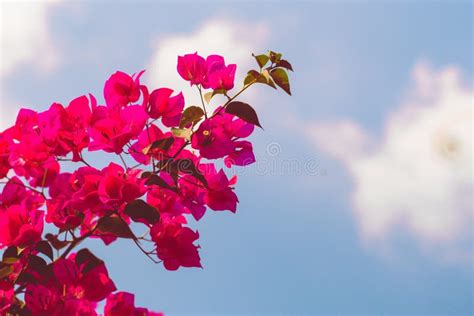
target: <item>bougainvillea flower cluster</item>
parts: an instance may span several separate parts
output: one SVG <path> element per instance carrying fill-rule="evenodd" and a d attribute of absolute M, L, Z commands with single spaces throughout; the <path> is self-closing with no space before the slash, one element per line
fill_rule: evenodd
<path fill-rule="evenodd" d="M 227 63 L 222 56 L 214 55 L 203 57 L 195 53 L 178 57 L 177 71 L 200 95 L 202 106 L 187 106 L 183 94 L 168 87 L 162 87 L 152 90 L 141 82 L 144 71 L 133 74 L 117 71 L 105 83 L 103 105 L 91 94 L 75 98 L 66 105 L 54 103 L 45 111 L 20 109 L 14 125 L 0 133 L 0 248 L 3 252 L 0 268 L 0 315 L 106 315 L 115 316 L 162 315 L 134 305 L 134 294 L 118 290 L 107 270 L 105 263 L 86 248 L 78 249 L 85 239 L 96 239 L 108 245 L 119 239 L 127 239 L 154 263 L 162 263 L 167 270 L 202 266 L 199 250 L 199 232 L 188 227 L 189 221 L 199 221 L 208 210 L 236 212 L 239 200 L 235 191 L 237 177 L 230 172 L 232 166 L 245 166 L 256 162 L 249 136 L 261 125 L 254 109 L 249 104 L 236 100 L 244 90 L 257 83 L 290 92 L 287 72 L 293 68 L 279 53 L 270 52 L 255 56 L 259 70 L 249 70 L 240 91 L 233 91 L 237 65 Z M 87 156 L 94 151 L 109 154 L 108 165 L 97 168 Z M 225 101 L 215 105 L 214 95 L 223 95 Z"/>

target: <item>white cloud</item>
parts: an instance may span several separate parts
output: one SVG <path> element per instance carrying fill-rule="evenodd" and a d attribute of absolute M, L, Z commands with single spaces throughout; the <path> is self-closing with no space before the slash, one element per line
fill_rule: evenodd
<path fill-rule="evenodd" d="M 41 1 L 26 2 L 18 1 L 3 2 L 3 0 L 0 4 L 0 83 L 2 87 L 0 98 L 0 130 L 13 123 L 13 117 L 18 109 L 17 106 L 6 93 L 5 82 L 9 76 L 18 68 L 27 65 L 40 71 L 45 72 L 53 70 L 59 61 L 59 55 L 57 50 L 53 44 L 49 30 L 48 21 L 48 12 L 55 2 Z"/>
<path fill-rule="evenodd" d="M 474 92 L 472 88 L 464 86 L 459 68 L 451 67 L 436 71 L 422 61 L 415 66 L 412 73 L 414 86 L 397 110 L 388 116 L 383 139 L 376 140 L 353 121 L 313 124 L 308 130 L 311 139 L 318 148 L 339 159 L 345 164 L 353 178 L 355 187 L 352 196 L 353 207 L 362 236 L 367 243 L 384 243 L 387 238 L 408 231 L 418 240 L 423 248 L 448 260 L 472 259 L 472 249 L 466 252 L 466 243 L 472 248 L 472 234 L 474 214 L 473 196 L 474 190 L 473 163 L 473 110 Z"/>
<path fill-rule="evenodd" d="M 210 19 L 193 32 L 188 34 L 172 34 L 158 39 L 155 50 L 148 67 L 145 80 L 153 87 L 168 87 L 178 91 L 183 91 L 188 105 L 201 104 L 195 89 L 191 90 L 188 83 L 179 76 L 176 69 L 178 55 L 197 52 L 204 57 L 211 54 L 219 54 L 225 57 L 227 63 L 237 63 L 236 89 L 242 81 L 247 70 L 254 68 L 256 64 L 251 54 L 267 50 L 265 46 L 269 32 L 266 23 L 241 23 L 227 19 Z"/>

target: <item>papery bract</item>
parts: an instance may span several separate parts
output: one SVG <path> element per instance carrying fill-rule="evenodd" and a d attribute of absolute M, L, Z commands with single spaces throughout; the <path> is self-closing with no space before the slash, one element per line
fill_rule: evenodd
<path fill-rule="evenodd" d="M 227 210 L 234 212 L 236 211 L 238 200 L 237 196 L 231 187 L 237 182 L 237 177 L 235 176 L 229 180 L 225 173 L 222 169 L 218 172 L 213 164 L 206 164 L 202 166 L 203 172 L 207 180 L 209 188 L 206 192 L 205 199 L 207 205 L 212 209 L 216 211 Z"/>
<path fill-rule="evenodd" d="M 117 71 L 116 73 L 112 75 L 106 82 L 104 88 L 104 97 L 106 101 L 107 106 L 113 108 L 122 107 L 130 103 L 136 102 L 140 97 L 140 82 L 139 80 L 144 71 L 141 72 L 133 77 L 121 71 Z"/>
<path fill-rule="evenodd" d="M 67 107 L 61 111 L 61 127 L 58 132 L 58 144 L 56 150 L 56 154 L 61 155 L 65 155 L 72 151 L 73 155 L 72 161 L 78 161 L 81 159 L 80 154 L 83 149 L 87 147 L 90 141 L 90 138 L 87 131 L 92 113 L 91 112 L 91 108 L 89 104 L 89 99 L 85 96 L 81 96 L 71 101 Z M 95 107 L 96 101 L 91 94 L 92 106 Z"/>
<path fill-rule="evenodd" d="M 19 205 L 12 205 L 5 210 L 0 212 L 0 248 L 7 246 L 12 246 L 12 245 L 24 248 L 33 245 L 41 239 L 41 235 L 43 231 L 43 220 L 44 212 L 37 210 L 29 210 Z"/>
<path fill-rule="evenodd" d="M 164 267 L 168 270 L 177 270 L 180 266 L 185 267 L 201 267 L 200 258 L 198 252 L 198 247 L 192 243 L 200 237 L 198 233 L 191 230 L 190 228 L 182 226 L 182 220 L 178 217 L 170 220 L 163 220 L 152 227 L 150 234 L 157 247 L 157 254 L 159 259 L 163 260 Z"/>
<path fill-rule="evenodd" d="M 227 164 L 246 165 L 255 162 L 251 144 L 247 142 L 243 143 L 236 140 L 247 137 L 252 133 L 254 129 L 253 125 L 243 121 L 230 114 L 224 113 L 218 108 L 212 118 L 203 121 L 192 137 L 192 147 L 199 150 L 201 156 L 208 159 L 215 159 L 222 158 L 230 155 Z"/>
<path fill-rule="evenodd" d="M 131 147 L 129 152 L 136 161 L 142 164 L 148 165 L 152 157 L 158 160 L 166 159 L 172 157 L 179 152 L 179 154 L 186 152 L 185 150 L 179 151 L 186 141 L 182 138 L 176 137 L 170 132 L 163 133 L 156 125 L 152 125 L 141 132 L 136 142 Z M 169 138 L 172 142 L 168 149 L 158 146 L 152 146 L 161 141 L 165 141 Z"/>
<path fill-rule="evenodd" d="M 185 212 L 182 204 L 181 203 L 181 198 L 178 192 L 176 192 L 168 188 L 164 188 L 159 186 L 152 186 L 149 191 L 147 197 L 147 202 L 151 205 L 155 207 L 162 214 L 167 213 L 173 216 L 181 215 Z M 160 176 L 169 186 L 171 189 L 174 185 L 173 180 L 170 175 L 165 172 L 161 172 Z"/>
<path fill-rule="evenodd" d="M 12 288 L 4 289 L 0 287 L 0 315 L 6 315 L 7 312 L 13 302 L 14 294 L 13 285 L 10 287 Z"/>
<path fill-rule="evenodd" d="M 196 220 L 200 220 L 204 215 L 206 210 L 205 199 L 205 190 L 200 186 L 195 178 L 189 175 L 186 175 L 181 178 L 179 182 L 181 191 L 181 202 L 184 207 L 191 213 Z"/>
<path fill-rule="evenodd" d="M 0 194 L 0 211 L 14 205 L 18 205 L 26 209 L 30 210 L 34 209 L 38 209 L 45 203 L 44 197 L 40 193 L 27 189 L 22 181 L 17 177 L 12 177 L 6 184 Z"/>
<path fill-rule="evenodd" d="M 197 131 L 193 134 L 192 141 L 192 147 L 199 150 L 201 156 L 208 159 L 218 159 L 230 154 L 234 151 L 234 143 L 230 137 L 225 132 L 224 126 L 220 122 L 219 118 L 217 116 L 213 118 L 205 120 L 199 127 Z"/>
<path fill-rule="evenodd" d="M 59 164 L 51 154 L 52 149 L 43 143 L 39 137 L 34 138 L 27 138 L 16 144 L 11 145 L 10 148 L 9 163 L 16 174 L 27 178 L 32 186 L 42 186 L 47 187 L 54 179 L 59 172 Z"/>
<path fill-rule="evenodd" d="M 135 298 L 133 294 L 125 292 L 118 292 L 110 295 L 107 299 L 106 304 L 104 310 L 105 316 L 163 316 L 163 314 L 154 312 L 148 311 L 148 309 L 136 307 L 134 302 Z"/>
<path fill-rule="evenodd" d="M 85 265 L 77 265 L 72 255 L 67 259 L 60 259 L 54 262 L 51 273 L 41 276 L 37 283 L 28 285 L 26 289 L 25 300 L 28 307 L 34 315 L 53 315 L 57 316 L 68 315 L 95 315 L 96 302 L 103 300 L 112 292 L 116 290 L 115 285 L 109 277 L 104 265 L 100 264 L 85 272 Z"/>
<path fill-rule="evenodd" d="M 233 165 L 240 166 L 245 166 L 253 163 L 256 161 L 255 156 L 253 152 L 253 148 L 251 143 L 247 141 L 234 141 L 234 151 L 226 157 L 225 157 L 224 161 L 225 165 L 229 168 Z"/>
<path fill-rule="evenodd" d="M 162 121 L 165 126 L 170 127 L 177 126 L 179 122 L 184 106 L 184 98 L 182 92 L 172 97 L 173 90 L 166 88 L 160 88 L 152 92 L 149 97 L 149 105 L 147 111 L 150 117 L 154 119 L 162 118 Z"/>
<path fill-rule="evenodd" d="M 90 130 L 89 131 L 92 141 L 89 145 L 89 150 L 93 151 L 102 150 L 106 152 L 119 154 L 123 152 L 123 147 L 129 142 L 137 137 L 143 129 L 146 123 L 148 116 L 140 105 L 133 105 L 117 111 L 101 106 L 97 107 L 93 111 Z"/>
<path fill-rule="evenodd" d="M 206 62 L 204 58 L 200 56 L 196 53 L 192 54 L 187 54 L 183 56 L 178 56 L 178 61 L 177 70 L 179 74 L 184 80 L 189 81 L 191 85 L 197 85 L 202 84 L 206 88 L 208 87 L 205 82 L 207 74 Z"/>
<path fill-rule="evenodd" d="M 215 90 L 221 89 L 226 90 L 231 90 L 234 86 L 234 81 L 236 69 L 237 66 L 235 64 L 225 65 L 224 57 L 217 55 L 211 55 L 206 58 L 207 74 L 207 80 L 210 87 Z"/>
<path fill-rule="evenodd" d="M 145 193 L 144 180 L 141 180 L 138 176 L 141 170 L 131 170 L 125 171 L 122 166 L 112 163 L 101 171 L 103 176 L 98 188 L 99 199 L 106 205 L 112 207 L 110 208 L 118 209 L 125 203 L 130 202 L 140 197 Z"/>

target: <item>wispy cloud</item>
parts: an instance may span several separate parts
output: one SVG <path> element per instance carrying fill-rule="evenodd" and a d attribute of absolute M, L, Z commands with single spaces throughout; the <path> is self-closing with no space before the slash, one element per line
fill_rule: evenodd
<path fill-rule="evenodd" d="M 14 1 L 9 2 L 2 2 L 0 5 L 0 13 L 1 17 L 0 28 L 0 83 L 2 87 L 0 98 L 0 130 L 13 123 L 13 117 L 17 110 L 17 106 L 5 90 L 5 81 L 14 71 L 20 67 L 27 66 L 43 72 L 48 72 L 55 69 L 60 60 L 60 55 L 58 49 L 54 46 L 52 37 L 50 32 L 48 12 L 58 2 L 38 1 L 29 2 Z"/>
<path fill-rule="evenodd" d="M 460 70 L 454 66 L 435 71 L 426 62 L 419 62 L 412 71 L 413 85 L 405 99 L 387 119 L 383 138 L 379 139 L 363 130 L 356 122 L 349 120 L 334 122 L 315 122 L 308 129 L 308 135 L 317 148 L 341 160 L 353 177 L 355 187 L 352 194 L 353 207 L 361 234 L 366 242 L 385 244 L 388 238 L 409 232 L 416 238 L 425 249 L 447 260 L 460 260 L 472 258 L 472 249 L 465 249 L 472 237 L 474 209 L 472 196 L 474 188 L 473 167 L 473 131 L 472 126 L 474 91 L 464 83 Z"/>

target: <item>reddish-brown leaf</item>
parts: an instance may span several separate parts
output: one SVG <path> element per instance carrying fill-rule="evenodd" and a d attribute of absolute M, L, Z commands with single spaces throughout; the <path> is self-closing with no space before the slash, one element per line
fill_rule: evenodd
<path fill-rule="evenodd" d="M 232 114 L 238 117 L 247 122 L 257 126 L 262 127 L 260 123 L 256 112 L 249 104 L 243 102 L 237 101 L 235 101 L 228 104 L 225 110 L 227 113 Z"/>

